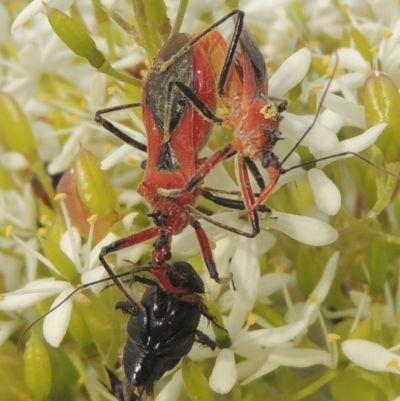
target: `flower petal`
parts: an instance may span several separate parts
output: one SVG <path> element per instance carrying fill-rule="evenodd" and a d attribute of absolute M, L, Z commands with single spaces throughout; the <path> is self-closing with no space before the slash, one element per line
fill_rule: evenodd
<path fill-rule="evenodd" d="M 156 401 L 175 401 L 179 397 L 183 383 L 182 376 L 182 371 L 178 370 L 173 376 L 171 380 L 165 385 L 156 398 Z"/>
<path fill-rule="evenodd" d="M 320 364 L 330 367 L 332 359 L 331 355 L 326 351 L 314 349 L 304 349 L 282 348 L 275 348 L 271 353 L 268 358 L 270 362 L 282 366 L 290 366 L 298 368 L 302 368 Z"/>
<path fill-rule="evenodd" d="M 245 385 L 265 375 L 278 368 L 280 366 L 268 360 L 257 370 L 257 371 L 240 384 Z"/>
<path fill-rule="evenodd" d="M 72 309 L 72 301 L 70 298 L 64 301 L 67 296 L 70 295 L 73 290 L 69 289 L 62 292 L 55 300 L 51 306 L 50 310 L 60 305 L 57 309 L 53 311 L 48 315 L 45 318 L 43 325 L 43 333 L 46 340 L 49 344 L 55 347 L 58 347 L 65 335 L 68 327 L 71 315 Z"/>
<path fill-rule="evenodd" d="M 233 293 L 234 297 L 250 310 L 253 306 L 255 301 L 260 275 L 260 269 L 255 239 L 243 237 L 239 238 L 236 250 L 231 263 L 231 272 L 233 275 L 233 279 L 236 289 Z"/>
<path fill-rule="evenodd" d="M 337 270 L 338 263 L 339 257 L 339 252 L 335 252 L 331 257 L 327 263 L 323 273 L 319 281 L 312 294 L 312 297 L 307 300 L 304 305 L 300 314 L 302 320 L 306 320 L 309 324 L 313 320 L 315 313 L 319 306 L 325 299 L 330 289 Z"/>
<path fill-rule="evenodd" d="M 216 361 L 213 371 L 210 377 L 209 382 L 211 389 L 220 394 L 227 394 L 233 387 L 236 382 L 237 378 L 237 373 L 234 354 L 230 349 L 222 349 L 218 355 Z"/>
<path fill-rule="evenodd" d="M 314 198 L 317 206 L 321 211 L 329 215 L 333 215 L 337 214 L 341 206 L 341 196 L 340 192 L 334 183 L 326 176 L 324 172 L 319 169 L 314 168 L 308 171 L 308 176 L 310 184 L 314 194 Z"/>
<path fill-rule="evenodd" d="M 4 343 L 19 325 L 20 324 L 16 321 L 0 321 L 0 345 Z"/>
<path fill-rule="evenodd" d="M 38 13 L 44 10 L 43 0 L 34 0 L 25 7 L 15 20 L 11 28 L 11 32 L 14 33 L 21 26 L 28 21 L 34 16 Z M 46 4 L 49 5 L 51 4 L 53 8 L 59 9 L 63 11 L 70 7 L 73 4 L 74 0 L 46 0 Z"/>
<path fill-rule="evenodd" d="M 45 299 L 61 292 L 67 289 L 71 289 L 72 287 L 68 282 L 60 281 L 54 281 L 54 279 L 45 279 L 43 280 L 38 280 L 27 285 L 23 288 L 7 294 L 3 294 L 4 299 L 0 303 L 0 310 L 14 310 L 23 309 L 32 306 Z"/>
<path fill-rule="evenodd" d="M 277 291 L 281 289 L 284 284 L 289 282 L 290 278 L 290 274 L 280 273 L 269 273 L 262 276 L 259 282 L 259 285 L 257 293 L 257 300 L 260 301 L 265 300 L 271 295 Z"/>
<path fill-rule="evenodd" d="M 338 146 L 330 152 L 322 154 L 321 157 L 334 156 L 337 154 L 339 154 L 350 151 L 356 153 L 360 152 L 368 147 L 373 144 L 388 124 L 382 123 L 368 129 L 364 133 L 353 138 L 348 139 L 340 142 Z M 346 155 L 334 157 L 327 160 L 321 161 L 317 163 L 317 168 L 322 168 L 327 165 L 334 161 L 345 158 L 351 157 L 353 155 L 350 154 Z"/>
<path fill-rule="evenodd" d="M 365 114 L 364 107 L 354 102 L 352 102 L 342 97 L 336 95 L 330 92 L 326 97 L 324 102 L 324 106 L 334 112 L 341 116 L 346 118 L 352 121 L 357 128 L 366 129 Z"/>
<path fill-rule="evenodd" d="M 292 55 L 281 65 L 268 82 L 268 92 L 269 96 L 279 98 L 286 94 L 289 90 L 299 83 L 305 76 L 309 69 L 311 61 L 311 52 L 304 47 Z"/>
<path fill-rule="evenodd" d="M 317 121 L 304 138 L 301 143 L 302 145 L 310 147 L 320 152 L 328 152 L 338 146 L 339 141 L 334 131 Z M 280 127 L 286 138 L 290 139 L 295 143 L 300 140 L 301 137 L 310 127 L 314 118 L 313 116 L 299 116 L 289 113 L 285 113 L 282 121 Z"/>
<path fill-rule="evenodd" d="M 233 345 L 234 348 L 241 346 L 247 343 L 253 345 L 261 346 L 266 347 L 272 347 L 286 342 L 292 339 L 302 332 L 306 327 L 306 321 L 299 321 L 297 322 L 288 324 L 280 327 L 268 329 L 262 329 L 249 332 L 245 333 L 241 338 L 236 341 Z"/>
<path fill-rule="evenodd" d="M 269 219 L 266 224 L 262 224 L 263 227 L 267 226 L 278 230 L 297 240 L 298 241 L 309 245 L 320 246 L 329 244 L 335 241 L 338 237 L 337 231 L 328 224 L 316 219 L 308 217 L 282 213 L 274 211 L 273 216 L 277 219 Z"/>
<path fill-rule="evenodd" d="M 398 367 L 400 364 L 400 356 L 390 351 L 378 344 L 365 340 L 345 340 L 342 344 L 342 349 L 344 353 L 352 362 L 365 369 L 373 371 L 388 372 L 400 374 Z M 393 367 L 389 367 L 390 363 Z"/>

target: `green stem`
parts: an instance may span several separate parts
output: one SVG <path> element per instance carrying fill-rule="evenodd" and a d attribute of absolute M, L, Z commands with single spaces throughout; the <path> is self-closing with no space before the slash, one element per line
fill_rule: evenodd
<path fill-rule="evenodd" d="M 143 85 L 143 81 L 139 79 L 133 78 L 121 73 L 114 69 L 108 61 L 105 61 L 97 70 L 100 72 L 110 76 L 118 80 L 134 86 L 142 87 Z"/>
<path fill-rule="evenodd" d="M 156 46 L 155 46 L 151 36 L 148 24 L 146 12 L 143 0 L 133 0 L 133 6 L 139 32 L 140 32 L 140 37 L 137 38 L 139 44 L 144 47 L 147 52 L 150 59 L 154 59 L 158 52 Z"/>
<path fill-rule="evenodd" d="M 341 372 L 340 372 L 336 370 L 329 370 L 327 372 L 312 383 L 301 390 L 294 395 L 294 396 L 290 399 L 294 401 L 303 399 L 308 396 L 314 393 L 319 389 L 338 376 Z"/>
<path fill-rule="evenodd" d="M 117 23 L 120 27 L 137 41 L 140 37 L 139 34 L 136 29 L 117 13 L 113 10 L 105 7 L 101 4 L 99 0 L 93 0 L 94 2 L 100 6 L 109 17 Z"/>
<path fill-rule="evenodd" d="M 93 388 L 91 384 L 90 380 L 86 379 L 87 375 L 88 377 L 87 369 L 80 358 L 79 355 L 74 352 L 72 352 L 68 354 L 68 355 L 79 375 L 81 380 L 80 379 L 81 384 L 85 387 L 87 392 L 89 396 L 90 401 L 101 401 L 102 399 L 100 395 Z"/>
<path fill-rule="evenodd" d="M 174 25 L 171 32 L 170 37 L 180 32 L 181 26 L 187 9 L 188 1 L 189 0 L 181 0 L 179 6 Z"/>
<path fill-rule="evenodd" d="M 350 226 L 352 231 L 356 234 L 362 235 L 367 238 L 372 238 L 381 240 L 389 244 L 400 245 L 400 237 L 374 230 L 368 227 L 368 222 L 372 222 L 371 216 L 366 220 L 360 220 L 355 218 L 351 215 L 343 207 L 340 212 L 344 219 Z"/>

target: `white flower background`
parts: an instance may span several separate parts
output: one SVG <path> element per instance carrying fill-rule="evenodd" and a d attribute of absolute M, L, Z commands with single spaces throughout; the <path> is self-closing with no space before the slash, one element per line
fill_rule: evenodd
<path fill-rule="evenodd" d="M 204 221 L 203 226 L 215 245 L 214 254 L 220 276 L 233 273 L 236 290 L 212 282 L 202 263 L 195 234 L 190 227 L 173 240 L 173 259 L 191 261 L 205 281 L 207 296 L 215 301 L 231 338 L 231 346 L 214 351 L 195 345 L 188 356 L 200 366 L 216 399 L 240 399 L 347 400 L 368 393 L 372 400 L 394 400 L 400 395 L 398 343 L 399 287 L 399 201 L 393 196 L 396 179 L 357 158 L 339 162 L 350 155 L 325 159 L 311 167 L 294 169 L 283 175 L 266 203 L 272 210 L 270 218 L 260 215 L 262 231 L 255 239 L 242 238 Z M 74 268 L 66 275 L 43 250 L 43 223 L 46 213 L 39 207 L 31 186 L 29 157 L 9 147 L 3 137 L 0 143 L 0 245 L 0 370 L 5 372 L 0 382 L 6 400 L 45 399 L 113 400 L 99 380 L 105 381 L 103 365 L 112 368 L 122 352 L 127 318 L 114 311 L 114 304 L 123 297 L 114 289 L 103 290 L 105 283 L 75 294 L 31 330 L 34 337 L 42 340 L 50 357 L 53 373 L 52 389 L 49 398 L 32 395 L 26 359 L 16 355 L 18 339 L 29 324 L 55 306 L 80 285 L 107 277 L 97 258 L 101 247 L 129 232 L 136 232 L 150 224 L 142 200 L 136 190 L 142 176 L 140 165 L 147 155 L 117 140 L 92 120 L 98 109 L 140 100 L 140 90 L 98 72 L 84 59 L 77 56 L 57 37 L 47 20 L 42 1 L 25 2 L 14 0 L 0 5 L 1 90 L 15 100 L 27 118 L 35 136 L 38 152 L 50 176 L 70 169 L 80 145 L 96 154 L 116 191 L 121 212 L 120 232 L 111 232 L 98 242 L 93 237 L 93 229 L 85 239 L 71 222 L 62 200 L 58 202 L 60 220 L 65 221 L 57 244 Z M 319 101 L 325 96 L 321 113 L 299 149 L 283 164 L 286 169 L 305 161 L 346 152 L 357 153 L 383 167 L 385 149 L 374 145 L 378 137 L 392 127 L 393 120 L 380 119 L 368 124 L 364 86 L 367 78 L 374 70 L 387 74 L 398 88 L 400 84 L 400 3 L 394 0 L 345 1 L 238 0 L 237 7 L 245 12 L 245 23 L 257 38 L 269 72 L 269 96 L 290 100 L 280 127 L 285 140 L 278 143 L 274 151 L 282 160 L 313 121 Z M 103 12 L 101 24 L 94 11 L 108 8 L 134 24 L 134 14 L 129 2 L 52 1 L 47 3 L 83 20 L 97 46 L 116 69 L 127 74 L 145 69 L 150 62 L 144 49 Z M 224 1 L 190 1 L 180 30 L 191 33 L 200 31 L 230 12 Z M 188 399 L 179 365 L 156 385 L 156 401 Z M 232 161 L 217 166 L 204 182 L 211 187 L 237 191 L 236 166 Z M 122 130 L 145 144 L 146 138 L 140 114 L 128 111 L 107 116 Z M 129 270 L 127 259 L 139 265 L 148 261 L 152 246 L 144 243 L 118 253 L 112 262 L 118 272 Z M 214 220 L 249 231 L 249 224 L 235 212 L 215 209 Z M 217 127 L 203 156 L 207 156 L 232 134 Z M 167 13 L 173 25 L 180 2 L 166 1 Z M 62 379 L 69 388 L 65 393 L 57 378 L 63 363 L 68 367 Z M 201 321 L 200 330 L 215 338 L 212 327 Z M 233 23 L 221 25 L 221 32 L 229 38 Z M 327 87 L 336 58 L 339 66 L 326 94 Z M 79 334 L 79 318 L 86 324 L 87 338 Z M 394 161 L 385 167 L 399 175 L 400 169 Z"/>

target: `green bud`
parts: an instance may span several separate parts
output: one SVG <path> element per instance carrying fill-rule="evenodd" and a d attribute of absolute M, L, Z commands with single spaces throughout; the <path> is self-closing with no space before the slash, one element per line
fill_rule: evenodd
<path fill-rule="evenodd" d="M 36 140 L 28 120 L 19 105 L 9 94 L 0 91 L 0 138 L 5 144 L 9 150 L 21 153 L 30 164 L 30 168 L 36 175 L 51 200 L 54 196 L 54 191 L 42 162 L 38 154 Z"/>
<path fill-rule="evenodd" d="M 118 205 L 116 195 L 113 187 L 105 171 L 101 170 L 100 162 L 91 152 L 81 147 L 74 161 L 73 170 L 79 194 L 84 204 L 90 210 L 92 214 L 96 214 L 100 217 L 107 219 L 110 225 L 118 221 L 119 215 L 116 209 Z"/>
<path fill-rule="evenodd" d="M 214 401 L 214 397 L 212 392 L 209 386 L 208 382 L 200 368 L 188 357 L 184 357 L 182 363 L 182 375 L 185 385 L 187 393 L 191 401 Z"/>
<path fill-rule="evenodd" d="M 400 95 L 398 89 L 392 80 L 386 75 L 379 72 L 373 72 L 367 79 L 364 85 L 364 103 L 366 115 L 366 121 L 368 127 L 384 122 L 388 124 L 387 126 L 375 143 L 384 153 L 385 158 L 387 162 L 394 162 L 399 160 L 400 156 L 400 137 L 399 133 L 400 119 Z"/>
<path fill-rule="evenodd" d="M 8 94 L 0 91 L 0 113 L 1 117 L 0 122 L 0 136 L 4 141 L 8 149 L 23 154 L 30 163 L 31 163 L 38 159 L 35 137 L 28 121 L 25 115 L 16 101 Z"/>
<path fill-rule="evenodd" d="M 90 36 L 85 27 L 79 22 L 68 16 L 59 10 L 45 5 L 49 22 L 54 31 L 65 44 L 76 54 L 87 59 L 94 68 L 100 68 L 104 63 L 106 61 L 104 56 L 97 48 L 94 41 Z"/>
<path fill-rule="evenodd" d="M 67 171 L 62 177 L 57 186 L 57 193 L 63 193 L 67 196 L 64 200 L 66 206 L 73 226 L 77 227 L 81 236 L 87 238 L 90 230 L 90 225 L 88 220 L 92 215 L 91 211 L 86 206 L 83 202 L 79 194 L 75 177 L 72 171 Z M 94 238 L 95 242 L 98 242 L 106 236 L 109 232 L 109 227 L 103 218 L 97 218 L 94 227 Z"/>
<path fill-rule="evenodd" d="M 34 401 L 43 401 L 47 400 L 51 388 L 52 374 L 50 359 L 45 347 L 37 338 L 31 338 L 26 345 L 23 358 L 24 362 L 25 382 L 27 387 L 31 394 Z"/>

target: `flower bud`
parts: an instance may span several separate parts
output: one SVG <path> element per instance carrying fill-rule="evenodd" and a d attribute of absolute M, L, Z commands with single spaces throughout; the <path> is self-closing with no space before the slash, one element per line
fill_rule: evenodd
<path fill-rule="evenodd" d="M 72 225 L 78 228 L 79 232 L 83 237 L 87 238 L 89 234 L 90 226 L 88 219 L 93 215 L 83 202 L 79 194 L 75 177 L 72 171 L 68 171 L 62 177 L 57 187 L 57 193 L 62 193 L 66 194 L 66 198 L 64 200 L 66 206 L 71 220 Z M 109 227 L 104 219 L 98 218 L 95 223 L 94 230 L 94 238 L 95 242 L 98 242 L 106 236 L 109 231 Z"/>
<path fill-rule="evenodd" d="M 369 128 L 385 121 L 388 125 L 375 143 L 383 152 L 387 162 L 394 162 L 399 160 L 400 156 L 400 137 L 399 133 L 400 121 L 400 95 L 398 89 L 392 80 L 386 75 L 379 72 L 373 72 L 367 79 L 364 85 L 364 102 L 366 117 L 366 121 Z"/>
<path fill-rule="evenodd" d="M 187 393 L 189 397 L 192 401 L 202 400 L 203 401 L 213 401 L 214 397 L 212 392 L 207 381 L 200 368 L 189 357 L 184 357 L 182 363 L 182 375 L 185 385 Z"/>
<path fill-rule="evenodd" d="M 55 32 L 64 43 L 76 54 L 87 59 L 94 68 L 100 68 L 106 61 L 104 56 L 97 48 L 94 41 L 90 36 L 85 27 L 80 23 L 57 9 L 46 6 L 47 14 L 49 22 Z"/>
<path fill-rule="evenodd" d="M 54 190 L 51 184 L 43 164 L 38 154 L 36 140 L 28 120 L 19 105 L 9 94 L 0 91 L 0 138 L 5 144 L 9 150 L 21 153 L 30 165 L 30 169 L 34 172 L 41 183 L 45 191 L 51 199 L 54 195 Z"/>
<path fill-rule="evenodd" d="M 4 92 L 0 92 L 0 113 L 1 117 L 0 122 L 0 134 L 9 150 L 18 152 L 24 155 L 28 162 L 32 163 L 38 159 L 35 137 L 28 121 L 25 115 L 16 101 L 11 96 Z"/>
<path fill-rule="evenodd" d="M 113 187 L 105 171 L 101 170 L 100 162 L 93 154 L 81 146 L 81 147 L 74 161 L 73 170 L 79 195 L 85 206 L 90 210 L 91 214 L 96 214 L 101 218 L 105 218 L 110 226 L 118 221 L 119 215 L 116 209 L 118 205 L 116 195 Z"/>
<path fill-rule="evenodd" d="M 36 338 L 32 338 L 27 342 L 23 357 L 24 361 L 25 382 L 27 387 L 31 394 L 34 401 L 43 401 L 47 400 L 51 388 L 52 374 L 52 370 L 49 355 L 44 345 Z"/>

